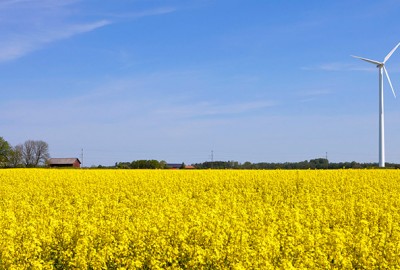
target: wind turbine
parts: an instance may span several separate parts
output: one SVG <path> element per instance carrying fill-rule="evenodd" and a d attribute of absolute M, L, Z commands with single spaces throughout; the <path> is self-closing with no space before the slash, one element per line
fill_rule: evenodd
<path fill-rule="evenodd" d="M 396 97 L 390 78 L 386 69 L 385 64 L 391 56 L 400 45 L 399 42 L 388 54 L 384 59 L 383 62 L 381 62 L 357 56 L 351 56 L 357 58 L 370 63 L 375 64 L 379 71 L 379 167 L 385 167 L 385 155 L 384 134 L 384 107 L 383 84 L 383 72 L 385 73 L 393 94 L 396 99 Z"/>

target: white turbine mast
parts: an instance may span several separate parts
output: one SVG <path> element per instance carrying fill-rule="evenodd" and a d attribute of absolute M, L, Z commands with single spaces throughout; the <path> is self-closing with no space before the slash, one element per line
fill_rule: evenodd
<path fill-rule="evenodd" d="M 382 62 L 361 57 L 352 55 L 352 57 L 357 58 L 370 63 L 375 64 L 379 71 L 379 167 L 385 167 L 385 155 L 384 132 L 384 115 L 383 82 L 383 72 L 385 73 L 393 94 L 396 99 L 396 95 L 391 82 L 390 78 L 386 69 L 385 64 L 391 56 L 400 45 L 400 43 L 398 43 L 387 55 Z"/>

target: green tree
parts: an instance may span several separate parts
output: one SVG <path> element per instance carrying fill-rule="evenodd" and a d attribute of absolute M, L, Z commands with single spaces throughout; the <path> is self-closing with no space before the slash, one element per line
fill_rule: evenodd
<path fill-rule="evenodd" d="M 1 137 L 0 138 L 0 167 L 6 167 L 8 164 L 8 160 L 11 149 L 11 147 L 9 143 Z"/>
<path fill-rule="evenodd" d="M 328 159 L 322 158 L 318 158 L 316 159 L 311 159 L 309 162 L 311 168 L 321 169 L 325 169 L 328 168 L 329 164 L 329 163 Z"/>
<path fill-rule="evenodd" d="M 131 167 L 131 163 L 129 162 L 120 162 L 116 163 L 116 168 L 121 169 L 130 169 Z"/>
<path fill-rule="evenodd" d="M 156 160 L 135 160 L 130 163 L 129 167 L 133 169 L 157 169 L 161 168 L 160 162 Z"/>
<path fill-rule="evenodd" d="M 159 163 L 160 169 L 166 169 L 167 165 L 167 162 L 165 160 L 161 160 Z"/>
<path fill-rule="evenodd" d="M 251 162 L 247 161 L 243 163 L 242 166 L 243 169 L 252 169 L 253 165 Z"/>

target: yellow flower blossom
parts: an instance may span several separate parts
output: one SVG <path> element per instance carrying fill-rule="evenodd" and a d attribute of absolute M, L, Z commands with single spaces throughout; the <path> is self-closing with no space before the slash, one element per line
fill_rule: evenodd
<path fill-rule="evenodd" d="M 400 177 L 398 170 L 320 170 L 294 171 L 204 170 L 183 171 L 155 170 L 56 170 L 34 169 L 0 169 L 0 269 L 378 269 L 397 269 L 400 264 Z"/>

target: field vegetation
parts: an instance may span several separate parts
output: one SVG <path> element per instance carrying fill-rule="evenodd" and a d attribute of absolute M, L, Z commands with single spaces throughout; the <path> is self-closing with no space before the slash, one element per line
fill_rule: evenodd
<path fill-rule="evenodd" d="M 0 269 L 296 269 L 394 269 L 400 265 L 400 173 L 396 170 L 279 170 L 269 171 L 247 170 L 68 170 L 33 169 L 0 169 Z"/>

